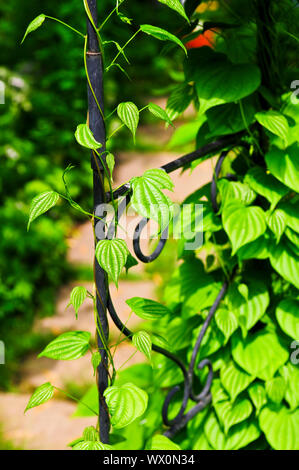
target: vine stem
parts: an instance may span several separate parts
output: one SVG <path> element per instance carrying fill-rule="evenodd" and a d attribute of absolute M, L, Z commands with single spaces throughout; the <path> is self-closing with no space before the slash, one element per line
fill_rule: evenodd
<path fill-rule="evenodd" d="M 70 29 L 82 37 L 85 38 L 85 35 L 73 27 L 59 19 L 46 15 L 45 16 L 46 18 L 57 22 L 61 24 Z"/>

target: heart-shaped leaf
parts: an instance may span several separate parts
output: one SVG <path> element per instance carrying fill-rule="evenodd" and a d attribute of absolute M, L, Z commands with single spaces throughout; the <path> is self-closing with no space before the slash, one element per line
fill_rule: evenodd
<path fill-rule="evenodd" d="M 271 401 L 275 403 L 280 404 L 284 398 L 286 391 L 287 384 L 283 377 L 276 377 L 266 382 L 266 391 L 267 395 Z"/>
<path fill-rule="evenodd" d="M 247 373 L 239 367 L 232 361 L 228 364 L 226 364 L 221 368 L 220 375 L 220 379 L 222 384 L 225 389 L 229 394 L 231 399 L 233 402 L 240 393 L 247 388 L 250 383 L 254 380 L 254 376 L 252 376 Z"/>
<path fill-rule="evenodd" d="M 266 392 L 264 387 L 261 383 L 257 382 L 255 382 L 249 387 L 248 391 L 250 398 L 252 401 L 256 409 L 256 414 L 259 414 L 260 411 L 263 406 L 267 403 Z"/>
<path fill-rule="evenodd" d="M 97 260 L 99 264 L 111 277 L 116 286 L 118 285 L 118 280 L 122 270 L 126 263 L 128 254 L 129 252 L 125 241 L 120 239 L 115 239 L 111 240 L 101 240 L 97 243 L 95 253 Z"/>
<path fill-rule="evenodd" d="M 90 129 L 87 124 L 79 124 L 75 132 L 75 137 L 79 145 L 80 145 L 86 148 L 96 150 L 103 146 L 102 145 L 102 144 L 96 141 L 91 130 Z"/>
<path fill-rule="evenodd" d="M 292 412 L 285 407 L 278 408 L 274 406 L 266 406 L 261 412 L 259 419 L 259 421 L 261 428 L 265 434 L 268 442 L 276 450 L 298 450 L 299 446 L 299 436 L 298 432 L 299 424 L 299 410 Z"/>
<path fill-rule="evenodd" d="M 297 256 L 284 244 L 281 243 L 275 247 L 271 247 L 270 252 L 270 261 L 273 268 L 285 279 L 289 282 L 294 285 L 299 289 L 299 256 Z"/>
<path fill-rule="evenodd" d="M 89 344 L 91 333 L 84 331 L 75 331 L 71 332 L 67 332 L 62 334 L 48 344 L 44 350 L 40 353 L 38 357 L 46 357 L 57 360 L 74 360 L 80 358 L 86 354 L 89 348 Z"/>
<path fill-rule="evenodd" d="M 238 327 L 238 321 L 236 317 L 233 312 L 231 312 L 228 310 L 223 308 L 219 308 L 216 313 L 215 318 L 218 327 L 223 333 L 224 334 L 227 341 L 233 333 Z"/>
<path fill-rule="evenodd" d="M 135 347 L 147 357 L 150 362 L 151 362 L 152 341 L 150 335 L 145 331 L 140 331 L 136 333 L 132 336 L 132 341 Z"/>
<path fill-rule="evenodd" d="M 76 315 L 76 319 L 78 317 L 78 313 L 79 309 L 85 300 L 87 296 L 87 290 L 85 287 L 81 286 L 77 286 L 72 289 L 72 291 L 70 295 L 70 301 L 68 305 L 72 305 L 74 307 Z"/>
<path fill-rule="evenodd" d="M 59 199 L 59 194 L 54 191 L 48 191 L 42 193 L 38 195 L 32 200 L 30 208 L 29 217 L 27 228 L 28 231 L 32 222 L 32 221 L 49 210 L 51 208 L 56 205 L 56 204 Z"/>
<path fill-rule="evenodd" d="M 248 184 L 254 191 L 264 197 L 275 207 L 281 198 L 289 192 L 288 188 L 274 177 L 270 174 L 267 174 L 260 166 L 256 166 L 249 170 L 245 177 L 244 182 Z"/>
<path fill-rule="evenodd" d="M 111 424 L 116 429 L 122 428 L 128 425 L 145 412 L 148 402 L 148 397 L 147 393 L 131 383 L 128 383 L 121 386 L 113 386 L 106 389 L 104 393 L 111 417 Z"/>
<path fill-rule="evenodd" d="M 32 395 L 26 407 L 25 412 L 30 409 L 40 405 L 46 402 L 52 398 L 54 393 L 54 387 L 48 382 L 47 382 L 36 389 Z"/>
<path fill-rule="evenodd" d="M 226 232 L 227 233 L 232 244 L 232 255 L 236 253 L 238 249 L 247 243 L 253 241 L 263 234 L 266 230 L 266 224 L 265 215 L 262 209 L 257 206 L 246 207 L 240 204 L 231 204 L 226 206 L 222 214 L 223 225 Z"/>
<path fill-rule="evenodd" d="M 181 448 L 180 447 L 165 436 L 163 435 L 157 434 L 152 437 L 152 438 L 145 448 L 148 450 L 181 450 Z"/>
<path fill-rule="evenodd" d="M 125 103 L 120 103 L 117 108 L 117 113 L 122 122 L 126 125 L 131 132 L 132 132 L 134 140 L 135 140 L 136 131 L 138 126 L 139 120 L 139 111 L 136 105 L 132 102 L 123 102 Z"/>
<path fill-rule="evenodd" d="M 260 124 L 274 134 L 278 136 L 286 142 L 288 137 L 289 127 L 288 122 L 285 116 L 278 112 L 271 110 L 263 111 L 256 113 L 255 117 Z"/>
<path fill-rule="evenodd" d="M 277 244 L 280 241 L 281 237 L 285 230 L 286 226 L 286 218 L 285 214 L 282 210 L 278 209 L 273 212 L 267 217 L 267 223 L 269 227 L 276 237 Z"/>
<path fill-rule="evenodd" d="M 249 400 L 245 399 L 240 399 L 242 400 L 237 400 L 233 405 L 230 401 L 218 402 L 215 406 L 215 410 L 219 420 L 224 428 L 225 434 L 227 434 L 229 430 L 232 426 L 241 422 L 247 419 L 250 415 L 252 411 L 252 406 Z"/>
<path fill-rule="evenodd" d="M 287 349 L 282 347 L 276 335 L 267 331 L 262 330 L 255 334 L 248 336 L 245 340 L 236 334 L 232 338 L 232 354 L 234 359 L 240 367 L 254 377 L 257 377 L 263 380 L 270 380 L 278 369 L 287 361 L 289 355 Z"/>
<path fill-rule="evenodd" d="M 154 37 L 159 40 L 164 41 L 170 41 L 176 44 L 181 47 L 184 51 L 187 56 L 187 51 L 183 43 L 177 37 L 165 30 L 158 27 L 146 24 L 140 26 L 141 31 L 142 31 L 147 34 Z"/>

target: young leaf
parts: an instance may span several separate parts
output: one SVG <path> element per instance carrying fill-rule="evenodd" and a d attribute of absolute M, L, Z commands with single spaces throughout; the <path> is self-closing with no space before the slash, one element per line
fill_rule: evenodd
<path fill-rule="evenodd" d="M 176 44 L 181 47 L 184 51 L 187 56 L 187 51 L 184 45 L 177 37 L 165 30 L 157 27 L 155 26 L 145 24 L 140 26 L 140 29 L 145 33 L 156 38 L 157 39 L 163 41 L 170 41 Z"/>
<path fill-rule="evenodd" d="M 32 222 L 32 221 L 49 210 L 51 208 L 56 205 L 56 204 L 59 199 L 59 194 L 54 191 L 48 191 L 42 193 L 38 195 L 32 200 L 30 208 L 29 217 L 27 228 L 28 231 Z"/>
<path fill-rule="evenodd" d="M 219 308 L 216 313 L 215 318 L 218 328 L 221 330 L 225 337 L 227 342 L 233 332 L 239 327 L 238 322 L 236 317 L 233 312 L 231 312 L 228 310 L 223 308 Z"/>
<path fill-rule="evenodd" d="M 181 0 L 157 0 L 161 3 L 166 5 L 170 8 L 177 12 L 179 14 L 184 18 L 185 18 L 188 23 L 189 23 L 189 20 L 187 16 L 184 8 L 180 1 Z"/>
<path fill-rule="evenodd" d="M 134 141 L 135 139 L 136 131 L 138 126 L 139 120 L 139 111 L 137 107 L 134 103 L 130 102 L 123 102 L 125 103 L 120 103 L 117 108 L 117 113 L 122 122 L 127 126 L 132 133 L 133 135 Z"/>
<path fill-rule="evenodd" d="M 284 115 L 278 112 L 271 110 L 267 111 L 263 111 L 256 113 L 255 117 L 260 124 L 274 134 L 278 136 L 286 142 L 288 137 L 289 127 L 288 122 Z"/>
<path fill-rule="evenodd" d="M 261 409 L 267 402 L 266 394 L 264 386 L 260 383 L 256 382 L 249 387 L 248 391 L 250 398 L 252 401 L 256 409 L 256 414 L 260 414 L 259 413 Z"/>
<path fill-rule="evenodd" d="M 237 203 L 226 206 L 222 214 L 223 224 L 224 228 L 229 237 L 232 244 L 232 255 L 236 253 L 238 249 L 247 243 L 253 241 L 263 234 L 266 230 L 265 214 L 261 208 L 257 206 L 246 207 Z"/>
<path fill-rule="evenodd" d="M 269 227 L 276 237 L 277 244 L 280 240 L 285 230 L 286 226 L 286 218 L 285 214 L 282 210 L 278 209 L 273 212 L 267 217 L 267 223 Z"/>
<path fill-rule="evenodd" d="M 266 392 L 271 401 L 277 404 L 280 404 L 284 398 L 286 391 L 286 387 L 287 385 L 283 377 L 276 377 L 266 382 Z"/>
<path fill-rule="evenodd" d="M 104 393 L 111 417 L 111 424 L 116 429 L 122 428 L 128 425 L 145 412 L 148 402 L 148 397 L 147 393 L 131 383 L 127 383 L 121 386 L 113 386 L 106 389 Z"/>
<path fill-rule="evenodd" d="M 109 152 L 106 156 L 106 163 L 109 169 L 111 177 L 112 182 L 113 180 L 113 172 L 115 165 L 115 159 L 113 154 Z"/>
<path fill-rule="evenodd" d="M 299 256 L 297 256 L 284 244 L 281 243 L 275 247 L 271 247 L 270 254 L 270 261 L 273 268 L 285 279 L 299 289 Z"/>
<path fill-rule="evenodd" d="M 47 382 L 36 389 L 32 395 L 26 407 L 25 412 L 30 409 L 40 405 L 46 402 L 52 398 L 54 393 L 54 387 L 48 382 Z"/>
<path fill-rule="evenodd" d="M 151 362 L 152 341 L 150 335 L 145 331 L 140 331 L 136 333 L 132 336 L 132 341 L 135 347 L 147 357 L 150 362 Z"/>
<path fill-rule="evenodd" d="M 27 28 L 27 29 L 21 43 L 22 44 L 25 40 L 28 34 L 29 34 L 37 29 L 42 25 L 46 18 L 47 17 L 43 14 L 41 14 L 32 21 Z"/>
<path fill-rule="evenodd" d="M 149 103 L 149 107 L 148 108 L 151 113 L 156 117 L 166 122 L 172 126 L 173 126 L 173 124 L 171 120 L 165 110 L 164 111 L 161 107 L 154 103 Z"/>
<path fill-rule="evenodd" d="M 101 355 L 99 351 L 96 351 L 96 352 L 92 354 L 91 361 L 93 367 L 94 373 L 95 376 L 96 372 L 96 371 L 98 367 L 101 362 Z"/>
<path fill-rule="evenodd" d="M 279 324 L 281 328 L 287 335 L 296 340 L 299 338 L 299 301 L 295 299 L 288 298 L 281 301 L 277 307 L 276 312 L 276 317 Z"/>
<path fill-rule="evenodd" d="M 87 289 L 82 286 L 78 286 L 73 288 L 71 293 L 70 296 L 70 301 L 68 305 L 72 305 L 73 306 L 75 310 L 76 318 L 78 318 L 78 313 L 79 309 L 85 300 L 87 296 Z"/>
<path fill-rule="evenodd" d="M 126 300 L 126 302 L 134 313 L 141 318 L 147 320 L 153 320 L 161 318 L 171 313 L 171 311 L 165 306 L 155 301 L 149 299 L 145 299 L 140 297 L 133 297 L 133 298 Z"/>
<path fill-rule="evenodd" d="M 44 350 L 40 353 L 38 357 L 46 357 L 57 360 L 74 360 L 80 358 L 85 355 L 89 348 L 89 342 L 91 334 L 85 331 L 75 331 L 71 332 L 67 332 L 62 334 L 48 344 Z"/>
<path fill-rule="evenodd" d="M 102 144 L 96 141 L 91 130 L 90 129 L 87 124 L 79 124 L 75 132 L 75 137 L 79 145 L 83 146 L 83 147 L 95 150 L 99 149 L 102 145 Z"/>
<path fill-rule="evenodd" d="M 100 265 L 111 277 L 114 283 L 118 286 L 118 280 L 121 272 L 126 263 L 128 254 L 129 252 L 125 241 L 120 239 L 115 239 L 111 240 L 101 240 L 97 243 L 95 253 L 97 260 Z"/>

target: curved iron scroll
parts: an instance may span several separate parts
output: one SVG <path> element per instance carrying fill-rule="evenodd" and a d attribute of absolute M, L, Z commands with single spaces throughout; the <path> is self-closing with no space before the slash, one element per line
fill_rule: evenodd
<path fill-rule="evenodd" d="M 176 355 L 152 343 L 152 350 L 158 352 L 174 362 L 181 370 L 183 374 L 183 396 L 180 410 L 174 418 L 169 419 L 169 407 L 175 395 L 181 390 L 181 386 L 177 385 L 170 390 L 165 399 L 162 410 L 162 416 L 164 424 L 168 429 L 164 432 L 165 436 L 171 438 L 179 431 L 199 412 L 211 402 L 211 388 L 213 377 L 213 367 L 209 359 L 204 359 L 199 362 L 198 369 L 208 368 L 207 379 L 200 393 L 194 393 L 193 383 L 196 360 L 205 334 L 216 311 L 227 290 L 230 283 L 235 274 L 233 272 L 231 277 L 224 282 L 201 328 L 191 355 L 191 359 L 188 368 L 183 363 Z M 243 144 L 240 140 L 244 133 L 240 132 L 215 141 L 196 151 L 182 157 L 161 167 L 168 173 L 176 170 L 204 156 L 222 151 L 216 165 L 215 171 L 211 185 L 211 196 L 212 206 L 215 213 L 219 211 L 217 200 L 217 179 L 220 173 L 222 164 L 230 148 Z M 166 243 L 168 234 L 168 228 L 165 229 L 154 252 L 149 255 L 143 253 L 140 246 L 140 236 L 149 219 L 143 217 L 136 227 L 133 240 L 133 248 L 136 256 L 141 262 L 148 263 L 154 261 L 161 253 Z M 109 289 L 108 292 L 107 307 L 112 320 L 118 329 L 128 338 L 132 340 L 133 333 L 122 322 L 118 316 L 113 304 Z M 130 201 L 131 186 L 127 183 L 120 187 L 113 193 L 114 197 L 126 195 L 120 204 L 117 216 L 120 218 Z M 114 234 L 114 222 L 112 222 L 107 233 L 107 238 L 112 238 Z M 187 404 L 190 399 L 196 404 L 186 413 Z M 107 201 L 111 200 L 111 195 L 107 192 Z M 225 176 L 229 179 L 233 179 L 230 174 Z"/>

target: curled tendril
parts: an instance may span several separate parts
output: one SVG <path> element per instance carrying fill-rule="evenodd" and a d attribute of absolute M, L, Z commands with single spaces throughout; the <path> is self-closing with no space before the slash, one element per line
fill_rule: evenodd
<path fill-rule="evenodd" d="M 145 255 L 142 251 L 140 245 L 140 239 L 142 231 L 148 223 L 150 219 L 144 218 L 137 225 L 134 233 L 133 242 L 133 246 L 134 252 L 137 258 L 144 263 L 148 263 L 154 261 L 161 253 L 166 243 L 168 236 L 168 227 L 166 227 L 162 233 L 158 244 L 153 253 L 149 255 Z"/>

